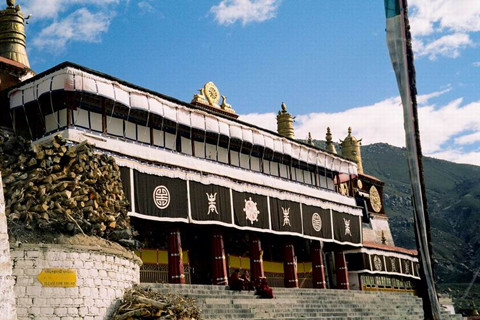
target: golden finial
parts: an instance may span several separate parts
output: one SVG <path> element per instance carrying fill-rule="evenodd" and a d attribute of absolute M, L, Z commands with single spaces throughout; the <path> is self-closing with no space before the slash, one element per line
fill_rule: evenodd
<path fill-rule="evenodd" d="M 294 136 L 293 121 L 295 119 L 287 112 L 287 108 L 286 103 L 282 102 L 281 109 L 282 110 L 278 112 L 277 119 L 277 132 L 281 135 L 285 137 L 292 138 L 293 140 Z"/>
<path fill-rule="evenodd" d="M 327 127 L 326 142 L 326 150 L 334 154 L 337 154 L 337 152 L 334 144 L 332 140 L 332 136 L 331 132 L 330 127 Z"/>
<path fill-rule="evenodd" d="M 28 67 L 30 67 L 26 49 L 25 20 L 19 4 L 15 6 L 15 0 L 6 0 L 7 8 L 0 11 L 0 56 L 20 63 Z"/>
<path fill-rule="evenodd" d="M 357 140 L 352 134 L 352 129 L 353 128 L 349 127 L 347 136 L 344 140 L 340 140 L 341 144 L 342 155 L 348 159 L 353 161 L 357 163 L 358 172 L 363 174 L 363 168 L 361 154 L 361 143 L 362 139 Z"/>
<path fill-rule="evenodd" d="M 308 144 L 312 146 L 314 146 L 313 140 L 312 137 L 311 132 L 308 132 L 307 143 Z"/>

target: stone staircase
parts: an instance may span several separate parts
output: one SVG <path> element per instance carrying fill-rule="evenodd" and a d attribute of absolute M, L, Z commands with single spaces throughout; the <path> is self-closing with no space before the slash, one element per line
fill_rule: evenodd
<path fill-rule="evenodd" d="M 382 319 L 395 320 L 423 320 L 423 312 L 421 299 L 408 293 L 386 292 L 370 292 L 335 290 L 331 289 L 325 290 L 273 288 L 275 299 L 259 299 L 251 292 L 244 291 L 240 292 L 231 291 L 222 286 L 196 285 L 150 284 L 142 284 L 163 293 L 174 293 L 196 299 L 198 304 L 203 311 L 203 318 L 207 320 L 212 319 L 283 319 L 296 320 L 300 319 L 309 320 L 318 319 L 327 320 L 378 320 Z M 442 319 L 462 319 L 461 315 L 450 315 L 444 314 Z"/>

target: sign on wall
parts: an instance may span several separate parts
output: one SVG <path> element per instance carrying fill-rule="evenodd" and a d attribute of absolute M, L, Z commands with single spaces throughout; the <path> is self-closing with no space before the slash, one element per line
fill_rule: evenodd
<path fill-rule="evenodd" d="M 72 269 L 58 268 L 44 268 L 37 277 L 37 278 L 43 287 L 76 287 L 77 281 L 76 270 Z"/>

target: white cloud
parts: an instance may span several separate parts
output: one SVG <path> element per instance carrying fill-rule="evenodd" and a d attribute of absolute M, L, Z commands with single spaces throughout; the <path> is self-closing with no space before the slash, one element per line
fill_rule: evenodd
<path fill-rule="evenodd" d="M 439 56 L 443 56 L 452 58 L 456 58 L 460 55 L 460 51 L 465 48 L 475 46 L 471 39 L 469 35 L 464 33 L 454 33 L 456 34 L 446 35 L 425 45 L 426 44 L 420 43 L 416 43 L 418 46 L 417 56 L 420 57 L 425 55 L 429 56 L 429 60 L 434 60 Z"/>
<path fill-rule="evenodd" d="M 449 91 L 448 89 L 418 97 L 419 105 L 419 120 L 423 154 L 451 161 L 480 165 L 480 159 L 479 152 L 463 148 L 467 143 L 471 145 L 480 142 L 480 117 L 477 116 L 480 109 L 480 101 L 475 102 L 464 105 L 462 99 L 456 99 L 445 105 L 439 106 L 428 104 L 430 99 Z M 349 109 L 343 112 L 333 113 L 314 113 L 303 115 L 297 115 L 295 125 L 295 136 L 300 139 L 304 139 L 310 131 L 314 139 L 325 140 L 326 128 L 330 126 L 335 141 L 346 138 L 347 128 L 351 126 L 356 137 L 362 140 L 365 145 L 374 143 L 383 142 L 399 147 L 405 147 L 405 135 L 403 125 L 403 113 L 400 98 L 395 97 L 367 106 Z M 252 114 L 241 116 L 241 120 L 263 127 L 268 123 L 268 129 L 276 131 L 275 113 L 266 114 Z"/>
<path fill-rule="evenodd" d="M 115 15 L 115 9 L 122 3 L 128 3 L 129 0 L 105 0 L 101 1 L 95 0 L 24 0 L 22 11 L 26 14 L 32 14 L 31 23 L 37 26 L 38 34 L 33 35 L 32 45 L 39 49 L 55 52 L 64 50 L 66 45 L 71 41 L 92 42 L 99 42 L 103 33 L 107 32 L 111 21 Z"/>
<path fill-rule="evenodd" d="M 480 152 L 465 152 L 460 149 L 448 149 L 441 152 L 433 153 L 428 156 L 440 159 L 453 162 L 467 164 L 480 165 Z"/>
<path fill-rule="evenodd" d="M 457 138 L 454 140 L 455 144 L 464 145 L 471 144 L 475 143 L 480 142 L 480 131 L 474 133 L 465 135 Z"/>
<path fill-rule="evenodd" d="M 155 11 L 155 9 L 151 3 L 147 1 L 139 1 L 137 5 L 140 10 L 145 13 L 151 13 Z"/>
<path fill-rule="evenodd" d="M 441 56 L 455 58 L 460 55 L 461 50 L 474 45 L 470 36 L 471 33 L 480 32 L 480 1 L 468 0 L 412 0 L 409 1 L 411 30 L 414 38 L 414 49 L 419 56 L 427 56 L 431 59 Z"/>
<path fill-rule="evenodd" d="M 274 113 L 266 113 L 262 114 L 256 113 L 250 113 L 252 114 L 241 115 L 240 120 L 253 124 L 257 125 L 259 127 L 275 132 L 277 132 L 276 118 L 276 114 Z"/>
<path fill-rule="evenodd" d="M 480 67 L 480 62 L 474 62 L 472 65 L 475 67 Z"/>
<path fill-rule="evenodd" d="M 41 0 L 22 0 L 22 11 L 27 14 L 33 14 L 32 21 L 33 23 L 36 20 L 50 19 L 58 17 L 62 13 L 66 12 L 70 9 L 75 6 L 80 7 L 90 6 L 94 6 L 102 8 L 102 10 L 108 10 L 108 6 L 113 4 L 117 4 L 122 0 L 104 0 L 100 1 L 96 0 L 47 0 L 49 1 Z"/>
<path fill-rule="evenodd" d="M 75 11 L 62 20 L 53 23 L 41 31 L 33 41 L 33 45 L 41 49 L 47 49 L 50 51 L 63 50 L 69 40 L 70 41 L 99 42 L 101 34 L 107 31 L 110 23 L 111 17 L 102 12 L 92 13 L 87 8 L 82 8 Z"/>
<path fill-rule="evenodd" d="M 229 25 L 241 20 L 243 26 L 252 22 L 262 22 L 275 17 L 276 15 L 280 0 L 222 0 L 218 5 L 211 7 L 210 12 L 213 13 L 217 22 L 222 25 Z"/>

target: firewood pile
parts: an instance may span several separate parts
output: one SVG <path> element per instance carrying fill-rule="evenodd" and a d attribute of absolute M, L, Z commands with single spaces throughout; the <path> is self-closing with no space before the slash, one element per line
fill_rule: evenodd
<path fill-rule="evenodd" d="M 45 144 L 34 145 L 29 141 L 5 131 L 0 131 L 0 166 L 5 190 L 6 212 L 8 221 L 21 222 L 26 229 L 73 235 L 79 233 L 98 236 L 127 245 L 134 243 L 127 213 L 127 203 L 121 183 L 119 168 L 112 157 L 93 153 L 93 147 L 85 142 L 71 145 L 59 136 L 54 137 L 52 141 Z"/>
<path fill-rule="evenodd" d="M 136 286 L 125 293 L 122 301 L 117 307 L 111 317 L 111 320 L 135 320 L 139 319 L 146 320 L 172 319 L 183 320 L 195 320 L 202 319 L 200 315 L 201 311 L 196 305 L 193 299 L 171 294 L 163 294 L 152 290 L 148 288 L 143 288 Z"/>

